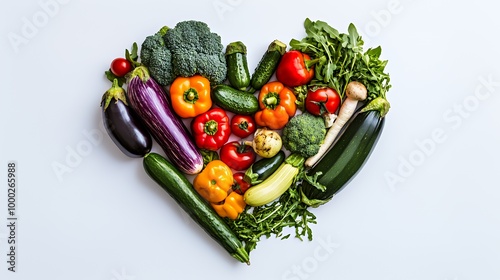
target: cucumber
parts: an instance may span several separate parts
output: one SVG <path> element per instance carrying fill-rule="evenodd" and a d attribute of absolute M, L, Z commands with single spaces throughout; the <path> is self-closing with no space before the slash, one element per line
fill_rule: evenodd
<path fill-rule="evenodd" d="M 162 187 L 195 222 L 230 254 L 236 259 L 244 263 L 249 264 L 249 256 L 242 243 L 221 217 L 218 216 L 214 211 L 198 194 L 194 189 L 192 185 L 182 173 L 161 155 L 154 153 L 148 153 L 143 160 L 143 165 L 146 172 L 152 179 Z"/>
<path fill-rule="evenodd" d="M 255 185 L 261 182 L 273 174 L 279 167 L 285 159 L 285 154 L 282 149 L 274 156 L 270 158 L 265 158 L 261 159 L 254 163 L 252 165 L 245 173 L 244 180 L 250 184 Z"/>
<path fill-rule="evenodd" d="M 246 90 L 250 83 L 251 78 L 248 67 L 247 60 L 247 50 L 245 45 L 241 41 L 229 43 L 226 48 L 226 52 L 227 74 L 227 78 L 231 86 L 237 89 L 242 90 Z"/>
<path fill-rule="evenodd" d="M 375 146 L 383 130 L 385 119 L 383 111 L 376 109 L 367 111 L 360 110 L 350 121 L 345 129 L 335 142 L 332 147 L 315 166 L 314 166 L 306 173 L 312 177 L 320 172 L 314 183 L 307 178 L 301 182 L 301 186 L 302 198 L 303 202 L 313 207 L 317 207 L 327 202 L 337 193 L 350 182 L 361 169 L 369 157 Z M 325 187 L 324 191 L 321 190 L 314 184 L 318 183 Z M 375 98 L 372 102 L 377 101 Z"/>
<path fill-rule="evenodd" d="M 249 92 L 254 92 L 261 89 L 271 78 L 275 71 L 278 65 L 281 58 L 286 51 L 286 44 L 278 40 L 274 40 L 269 46 L 266 52 L 261 59 L 252 75 L 250 83 L 251 89 L 250 87 Z"/>
<path fill-rule="evenodd" d="M 212 90 L 212 99 L 215 104 L 221 108 L 236 114 L 250 115 L 258 111 L 259 107 L 258 101 L 256 96 L 248 92 L 235 89 L 228 85 L 220 84 L 215 86 Z"/>

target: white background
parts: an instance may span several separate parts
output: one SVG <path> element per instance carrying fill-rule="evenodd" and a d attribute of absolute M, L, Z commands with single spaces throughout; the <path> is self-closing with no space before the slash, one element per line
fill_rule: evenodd
<path fill-rule="evenodd" d="M 498 113 L 500 78 L 498 3 L 494 1 L 392 0 L 360 1 L 256 1 L 234 0 L 186 1 L 44 1 L 4 1 L 0 14 L 0 47 L 2 51 L 0 116 L 0 191 L 0 279 L 144 280 L 149 279 L 243 279 L 444 280 L 500 279 L 500 193 L 498 179 L 499 166 L 500 120 Z M 103 74 L 112 59 L 119 56 L 135 41 L 139 42 L 162 26 L 189 19 L 203 20 L 221 36 L 224 44 L 240 39 L 248 46 L 250 70 L 254 68 L 268 45 L 274 38 L 284 41 L 305 36 L 302 24 L 306 17 L 327 21 L 343 33 L 350 22 L 355 24 L 370 48 L 381 44 L 383 58 L 388 60 L 393 87 L 387 95 L 392 107 L 382 136 L 372 156 L 361 172 L 331 203 L 314 210 L 319 222 L 313 226 L 314 241 L 263 239 L 252 253 L 250 266 L 236 262 L 181 211 L 169 196 L 145 175 L 141 161 L 128 158 L 119 152 L 102 128 L 99 106 L 101 95 L 110 86 Z M 7 271 L 7 162 L 12 160 L 18 164 L 17 247 L 16 273 Z M 55 163 L 67 166 L 71 171 L 58 176 L 53 167 Z"/>

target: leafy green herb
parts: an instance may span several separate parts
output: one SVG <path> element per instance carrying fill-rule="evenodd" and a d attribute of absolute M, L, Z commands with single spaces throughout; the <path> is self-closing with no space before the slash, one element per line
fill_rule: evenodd
<path fill-rule="evenodd" d="M 252 208 L 248 207 L 243 213 L 241 213 L 237 220 L 228 220 L 229 225 L 244 243 L 247 251 L 249 252 L 254 249 L 262 236 L 268 238 L 272 236 L 283 239 L 289 238 L 292 234 L 284 234 L 284 228 L 295 228 L 295 237 L 301 240 L 305 237 L 312 241 L 312 230 L 308 224 L 316 224 L 316 216 L 308 210 L 308 206 L 301 201 L 301 195 L 296 182 L 277 200 L 267 205 Z"/>
<path fill-rule="evenodd" d="M 297 108 L 303 112 L 305 112 L 305 102 L 308 92 L 308 86 L 306 85 L 301 85 L 303 86 L 298 86 L 293 88 L 293 91 L 296 96 L 296 100 L 295 102 L 297 106 Z"/>
<path fill-rule="evenodd" d="M 137 67 L 141 65 L 138 61 L 138 46 L 136 42 L 134 42 L 130 52 L 127 48 L 125 51 L 125 58 L 132 64 L 133 68 Z"/>
<path fill-rule="evenodd" d="M 214 160 L 216 160 L 220 159 L 220 158 L 217 152 L 205 149 L 200 149 L 200 152 L 202 156 L 203 162 L 203 168 L 205 168 L 207 164 Z"/>
<path fill-rule="evenodd" d="M 330 87 L 335 89 L 343 98 L 347 84 L 351 81 L 357 81 L 362 83 L 367 87 L 368 93 L 368 101 L 380 96 L 385 97 L 386 92 L 390 89 L 390 78 L 388 74 L 384 72 L 387 61 L 380 60 L 381 48 L 379 47 L 363 52 L 363 46 L 364 42 L 353 24 L 349 24 L 348 33 L 340 33 L 326 22 L 320 21 L 311 21 L 308 17 L 304 23 L 305 31 L 307 36 L 301 40 L 291 39 L 290 44 L 291 48 L 308 54 L 312 59 L 320 61 L 315 66 L 315 77 L 309 86 L 313 88 L 322 87 Z"/>
<path fill-rule="evenodd" d="M 105 75 L 108 80 L 112 82 L 114 82 L 114 80 L 117 80 L 117 85 L 121 88 L 126 81 L 126 78 L 124 77 L 118 77 L 111 72 L 111 69 L 110 69 L 106 71 L 105 70 Z"/>

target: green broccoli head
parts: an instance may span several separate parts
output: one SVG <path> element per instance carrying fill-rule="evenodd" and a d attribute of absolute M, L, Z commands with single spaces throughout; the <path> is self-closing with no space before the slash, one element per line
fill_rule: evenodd
<path fill-rule="evenodd" d="M 165 86 L 171 84 L 174 80 L 176 76 L 174 74 L 172 70 L 171 54 L 168 49 L 160 49 L 152 52 L 153 59 L 151 59 L 150 63 L 148 68 L 151 76 L 161 85 Z"/>
<path fill-rule="evenodd" d="M 180 76 L 187 77 L 192 76 L 197 73 L 198 69 L 197 64 L 197 59 L 196 61 L 197 55 L 194 50 L 186 50 L 185 52 L 176 54 L 172 56 L 172 64 L 173 70 L 175 75 Z"/>
<path fill-rule="evenodd" d="M 227 66 L 224 53 L 217 53 L 219 54 L 205 55 L 198 55 L 197 59 L 198 73 L 207 78 L 213 84 L 219 84 L 223 83 L 227 76 Z"/>
<path fill-rule="evenodd" d="M 306 158 L 315 155 L 319 150 L 320 146 L 324 139 L 326 134 L 326 129 L 325 124 L 322 118 L 305 112 L 305 113 L 293 116 L 283 129 L 282 134 L 283 146 L 292 153 L 296 152 Z"/>
<path fill-rule="evenodd" d="M 164 26 L 160 31 L 153 35 L 148 36 L 144 41 L 141 46 L 140 55 L 141 63 L 147 67 L 148 67 L 151 76 L 161 85 L 167 85 L 173 82 L 175 76 L 172 70 L 171 53 L 167 48 L 164 41 L 163 36 L 169 28 Z"/>
<path fill-rule="evenodd" d="M 220 36 L 216 33 L 212 33 L 206 23 L 198 21 L 191 20 L 179 22 L 174 28 L 168 30 L 163 37 L 165 44 L 172 54 L 172 59 L 174 74 L 182 76 L 191 76 L 195 74 L 199 74 L 209 79 L 211 83 L 217 84 L 221 83 L 226 79 L 227 67 Z"/>

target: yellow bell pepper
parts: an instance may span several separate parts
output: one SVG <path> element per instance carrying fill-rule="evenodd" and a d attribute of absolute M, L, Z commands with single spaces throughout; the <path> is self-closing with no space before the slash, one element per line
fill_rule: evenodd
<path fill-rule="evenodd" d="M 207 164 L 203 171 L 196 176 L 193 181 L 193 185 L 198 194 L 208 201 L 219 216 L 223 217 L 227 217 L 231 219 L 236 219 L 240 213 L 244 211 L 246 204 L 242 195 L 233 191 L 234 178 L 233 177 L 232 171 L 225 163 L 220 160 L 213 160 Z"/>
<path fill-rule="evenodd" d="M 211 203 L 219 203 L 225 200 L 232 188 L 233 180 L 232 170 L 224 163 L 220 160 L 214 160 L 209 162 L 203 171 L 196 176 L 193 181 L 193 185 L 196 191 L 206 200 Z"/>
<path fill-rule="evenodd" d="M 222 204 L 212 204 L 212 206 L 219 216 L 223 217 L 227 217 L 233 220 L 237 219 L 238 215 L 243 212 L 246 206 L 243 196 L 233 191 L 226 198 Z"/>

